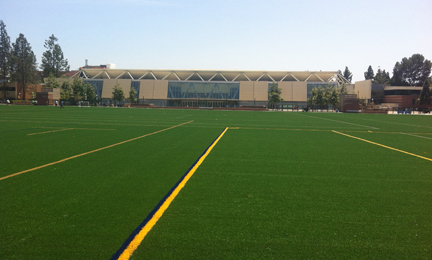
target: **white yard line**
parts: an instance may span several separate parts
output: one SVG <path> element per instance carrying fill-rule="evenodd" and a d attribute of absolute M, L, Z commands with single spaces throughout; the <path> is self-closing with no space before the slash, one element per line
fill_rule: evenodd
<path fill-rule="evenodd" d="M 374 129 L 380 129 L 375 127 L 363 125 L 352 123 L 347 122 L 343 121 L 336 120 L 332 119 L 324 118 L 312 116 L 306 115 L 309 117 L 317 118 L 319 119 L 331 121 L 347 124 L 358 126 Z"/>
<path fill-rule="evenodd" d="M 432 127 L 428 126 L 420 125 L 415 125 L 403 123 L 387 121 L 378 120 L 362 118 L 358 118 L 356 119 L 365 120 L 377 122 L 386 123 L 398 124 L 401 125 L 412 126 L 419 127 L 432 128 Z M 348 117 L 351 118 L 353 117 Z"/>
<path fill-rule="evenodd" d="M 421 136 L 412 134 L 404 133 L 400 133 L 402 134 L 416 137 L 423 138 L 427 139 L 432 140 L 432 138 L 428 137 Z"/>

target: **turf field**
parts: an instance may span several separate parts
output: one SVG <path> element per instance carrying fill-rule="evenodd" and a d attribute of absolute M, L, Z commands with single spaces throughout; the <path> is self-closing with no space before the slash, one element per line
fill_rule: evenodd
<path fill-rule="evenodd" d="M 134 252 L 131 259 L 432 259 L 432 116 L 363 114 L 179 110 L 118 108 L 87 108 L 67 107 L 63 109 L 39 106 L 0 106 L 0 259 L 109 259 L 119 253 L 133 233 L 182 178 L 219 135 L 228 128 L 161 217 Z"/>

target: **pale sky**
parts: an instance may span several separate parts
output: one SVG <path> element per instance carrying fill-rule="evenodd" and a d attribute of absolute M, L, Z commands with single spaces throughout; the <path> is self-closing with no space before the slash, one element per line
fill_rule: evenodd
<path fill-rule="evenodd" d="M 346 65 L 352 71 L 354 81 L 364 80 L 363 74 L 370 64 L 377 71 L 379 66 L 391 74 L 395 63 L 416 53 L 423 54 L 427 59 L 432 60 L 432 0 L 343 1 L 315 0 L 289 1 L 275 0 L 254 1 L 236 0 L 207 1 L 203 0 L 164 0 L 160 1 L 132 0 L 1 0 L 0 5 L 0 18 L 5 24 L 12 43 L 22 32 L 30 43 L 39 63 L 44 50 L 44 41 L 54 33 L 73 71 L 77 69 L 88 59 L 90 65 L 113 63 L 120 69 L 210 69 L 214 70 L 327 71 L 344 70 Z"/>

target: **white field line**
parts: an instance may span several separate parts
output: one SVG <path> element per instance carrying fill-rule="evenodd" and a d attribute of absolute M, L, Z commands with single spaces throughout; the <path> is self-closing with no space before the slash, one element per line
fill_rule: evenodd
<path fill-rule="evenodd" d="M 352 123 L 347 122 L 343 121 L 336 120 L 332 119 L 317 117 L 313 116 L 308 116 L 307 114 L 307 117 L 311 117 L 320 119 L 325 120 L 337 122 L 347 124 L 358 126 L 369 128 L 376 129 L 380 129 L 375 127 L 363 125 Z M 304 116 L 306 116 L 305 114 Z"/>
<path fill-rule="evenodd" d="M 383 123 L 387 123 L 403 125 L 417 127 L 419 127 L 432 128 L 432 127 L 428 126 L 420 125 L 416 125 L 403 123 L 387 121 L 378 120 L 362 118 L 356 118 L 356 119 L 372 121 L 377 122 Z M 350 117 L 348 118 L 352 118 L 354 117 Z"/>
<path fill-rule="evenodd" d="M 405 135 L 412 136 L 422 138 L 432 140 L 432 138 L 428 137 L 421 136 L 412 134 L 404 133 L 400 133 Z"/>

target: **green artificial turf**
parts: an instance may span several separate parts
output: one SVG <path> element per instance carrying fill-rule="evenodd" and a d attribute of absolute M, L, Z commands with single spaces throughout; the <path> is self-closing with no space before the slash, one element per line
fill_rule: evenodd
<path fill-rule="evenodd" d="M 162 132 L 0 181 L 0 251 L 3 259 L 109 259 L 226 126 L 229 129 L 130 259 L 396 259 L 430 259 L 432 254 L 432 208 L 429 204 L 432 198 L 431 161 L 337 134 L 333 130 L 432 159 L 432 116 L 310 113 L 107 108 L 59 108 L 36 106 L 0 106 L 0 135 L 2 139 L 0 154 L 0 177 L 43 165 L 151 133 L 186 122 L 190 123 Z"/>

